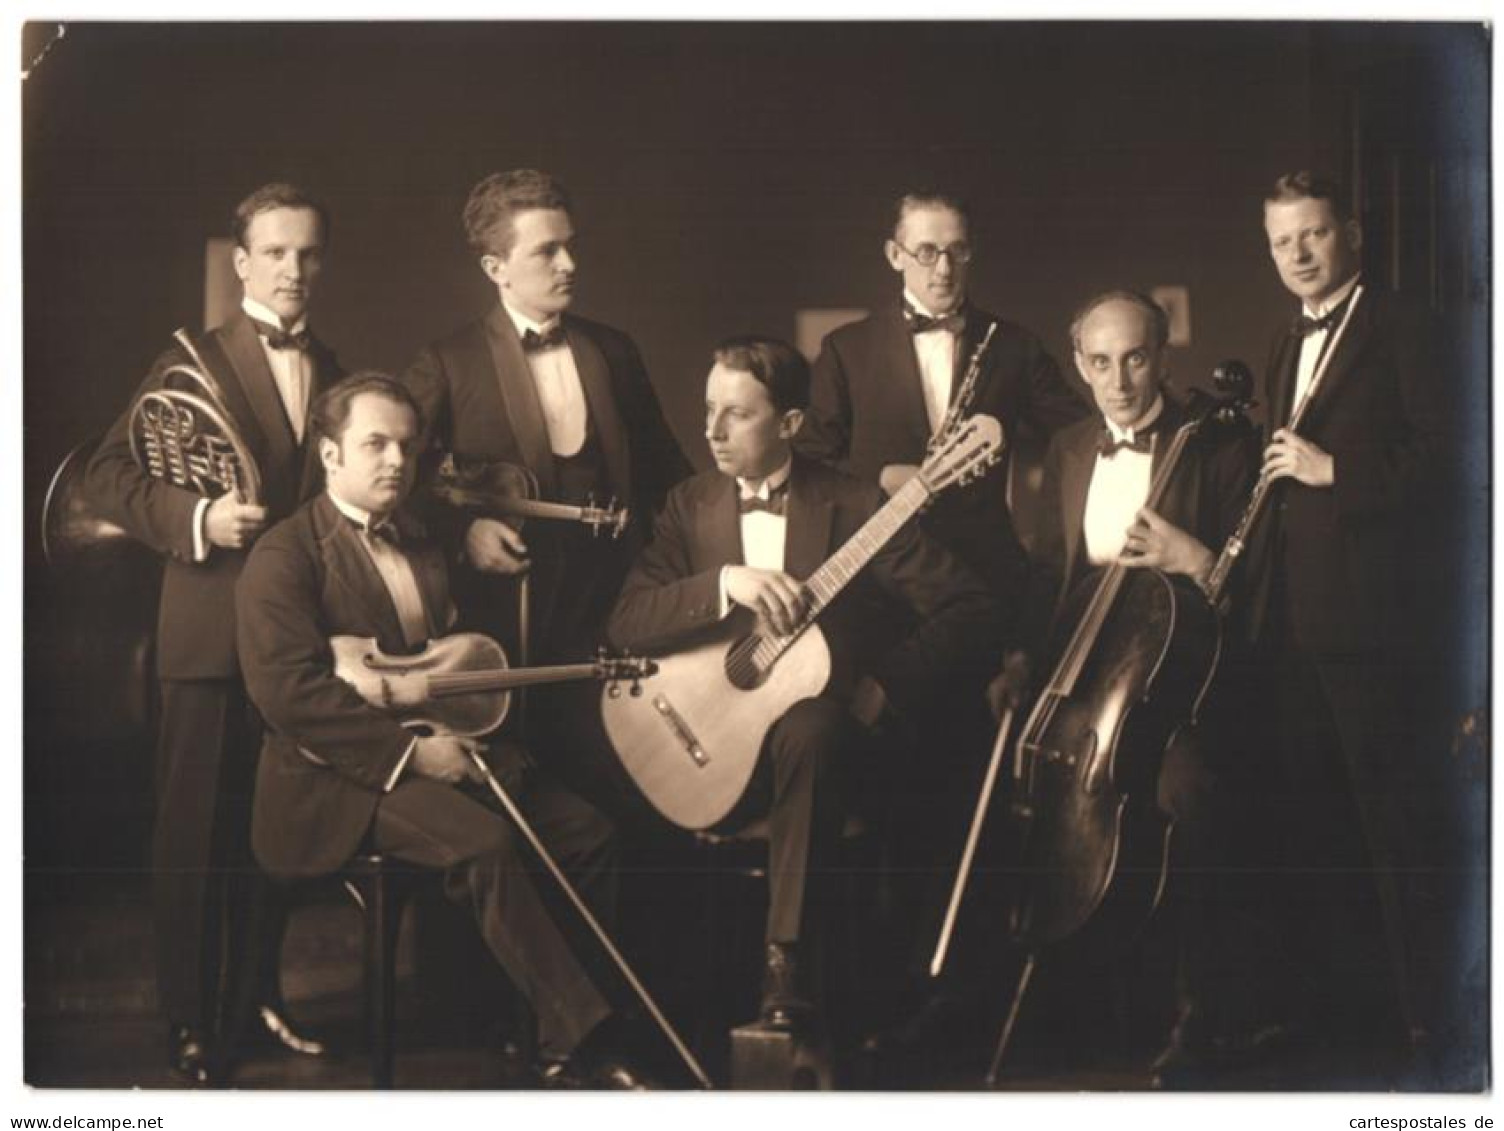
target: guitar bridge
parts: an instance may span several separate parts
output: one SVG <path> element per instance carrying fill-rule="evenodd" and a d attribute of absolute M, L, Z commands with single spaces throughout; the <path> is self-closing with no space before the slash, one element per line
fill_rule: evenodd
<path fill-rule="evenodd" d="M 653 707 L 696 766 L 702 768 L 709 764 L 710 760 L 702 745 L 679 713 L 673 707 L 664 695 L 658 693 L 652 700 Z"/>

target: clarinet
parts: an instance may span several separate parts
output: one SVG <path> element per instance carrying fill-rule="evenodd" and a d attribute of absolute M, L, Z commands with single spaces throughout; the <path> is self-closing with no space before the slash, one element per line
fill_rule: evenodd
<path fill-rule="evenodd" d="M 1217 605 L 1222 599 L 1232 571 L 1244 549 L 1253 527 L 1262 515 L 1276 481 L 1261 473 L 1242 515 L 1210 571 L 1204 589 L 1210 602 Z M 1342 319 L 1336 328 L 1318 367 L 1286 426 L 1293 432 L 1297 431 L 1316 392 L 1364 289 L 1359 285 L 1354 290 Z"/>
<path fill-rule="evenodd" d="M 983 337 L 972 353 L 959 390 L 927 444 L 927 453 L 931 454 L 956 431 L 969 414 L 974 399 L 982 361 L 998 325 L 994 320 L 989 325 Z"/>

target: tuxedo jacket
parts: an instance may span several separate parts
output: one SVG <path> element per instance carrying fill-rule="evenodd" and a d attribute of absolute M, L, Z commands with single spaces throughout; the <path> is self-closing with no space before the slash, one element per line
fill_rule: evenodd
<path fill-rule="evenodd" d="M 1422 549 L 1406 543 L 1419 515 L 1437 502 L 1436 468 L 1450 429 L 1447 414 L 1455 408 L 1433 345 L 1429 317 L 1394 296 L 1364 288 L 1297 432 L 1334 457 L 1335 482 L 1331 488 L 1314 488 L 1287 478 L 1276 484 L 1247 564 L 1256 633 L 1268 623 L 1269 603 L 1283 591 L 1295 640 L 1316 653 L 1353 654 L 1391 646 L 1409 615 L 1424 615 L 1427 596 L 1410 592 L 1408 565 Z M 1275 336 L 1264 378 L 1270 433 L 1288 423 L 1302 338 L 1283 327 Z"/>
<path fill-rule="evenodd" d="M 435 454 L 451 453 L 463 462 L 505 461 L 527 467 L 537 478 L 541 499 L 558 499 L 555 467 L 539 397 L 513 322 L 499 302 L 483 317 L 423 349 L 402 378 L 417 397 L 425 416 L 425 445 Z M 610 580 L 613 591 L 667 491 L 691 470 L 665 421 L 637 348 L 625 334 L 602 324 L 565 313 L 561 323 L 577 369 L 613 496 L 632 510 L 632 521 L 621 542 L 600 544 L 602 568 L 615 574 Z M 550 604 L 560 596 L 549 591 L 549 564 L 535 559 L 533 601 L 540 626 L 546 621 Z M 436 532 L 453 542 L 461 538 L 470 518 L 433 508 L 425 512 Z"/>
<path fill-rule="evenodd" d="M 896 711 L 916 712 L 958 665 L 978 662 L 996 627 L 997 606 L 979 579 L 910 521 L 897 533 L 831 604 L 818 621 L 831 646 L 838 684 L 865 673 L 877 678 Z M 652 539 L 629 573 L 608 624 L 609 638 L 616 648 L 653 654 L 691 646 L 720 627 L 719 580 L 722 565 L 744 563 L 735 479 L 711 469 L 688 480 L 670 492 Z M 882 491 L 827 466 L 795 456 L 786 507 L 785 573 L 806 580 L 884 504 Z M 912 628 L 901 641 L 892 639 L 895 601 L 912 613 Z"/>
<path fill-rule="evenodd" d="M 1087 559 L 1083 533 L 1086 502 L 1097 463 L 1098 447 L 1106 426 L 1098 415 L 1059 431 L 1052 441 L 1045 459 L 1036 570 L 1031 590 L 1029 643 L 1037 649 L 1044 644 L 1051 623 L 1071 591 L 1092 568 Z M 1246 506 L 1259 472 L 1258 438 L 1251 425 L 1207 424 L 1188 442 L 1156 511 L 1161 517 L 1199 540 L 1215 554 L 1219 553 Z M 1175 431 L 1187 420 L 1183 405 L 1166 394 L 1151 461 L 1152 475 L 1159 472 Z"/>
<path fill-rule="evenodd" d="M 201 495 L 150 477 L 131 456 L 128 411 L 107 431 L 86 471 L 86 490 L 99 512 L 166 558 L 158 619 L 157 668 L 161 679 L 231 679 L 237 672 L 233 587 L 246 558 L 246 551 L 212 546 L 204 562 L 193 561 L 193 515 Z M 238 309 L 222 324 L 194 342 L 222 389 L 229 414 L 259 467 L 269 524 L 285 517 L 321 486 L 322 474 L 314 444 L 297 442 L 251 319 Z M 311 363 L 310 401 L 342 374 L 333 353 L 314 339 L 307 348 Z M 184 351 L 175 345 L 158 358 L 135 397 L 160 386 L 167 367 L 190 362 Z"/>
<path fill-rule="evenodd" d="M 901 304 L 896 302 L 868 318 L 829 333 L 814 366 L 810 406 L 795 445 L 802 454 L 836 465 L 865 481 L 876 482 L 884 465 L 922 464 L 931 430 L 924 404 L 921 374 Z M 983 359 L 971 411 L 998 418 L 1010 448 L 1023 424 L 1045 437 L 1088 413 L 1087 403 L 1063 380 L 1055 363 L 1032 333 L 968 305 L 964 330 L 958 343 L 952 398 L 959 392 L 963 374 L 989 323 L 997 320 L 997 330 Z M 923 519 L 923 527 L 979 574 L 997 593 L 1013 593 L 1022 582 L 1027 562 L 1013 528 L 1007 504 L 1007 455 L 980 481 L 941 497 Z"/>
<path fill-rule="evenodd" d="M 339 634 L 373 638 L 388 655 L 407 651 L 395 606 L 356 529 L 323 493 L 261 537 L 247 559 L 236 593 L 240 657 L 248 693 L 267 723 L 258 767 L 251 839 L 257 858 L 269 873 L 283 877 L 317 876 L 337 869 L 357 850 L 389 779 L 414 736 L 394 719 L 372 707 L 335 675 L 329 639 Z M 418 521 L 399 511 L 394 519 L 422 595 L 430 638 L 442 635 L 454 620 L 444 556 Z"/>

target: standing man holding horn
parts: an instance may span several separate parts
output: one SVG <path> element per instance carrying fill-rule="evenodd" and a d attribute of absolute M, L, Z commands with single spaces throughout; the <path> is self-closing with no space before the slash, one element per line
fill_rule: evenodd
<path fill-rule="evenodd" d="M 1411 543 L 1418 509 L 1437 505 L 1435 471 L 1447 429 L 1448 397 L 1425 318 L 1361 277 L 1362 230 L 1338 184 L 1304 171 L 1280 177 L 1264 202 L 1264 225 L 1279 280 L 1301 304 L 1300 316 L 1277 334 L 1265 376 L 1270 437 L 1262 473 L 1273 485 L 1270 511 L 1253 534 L 1249 578 L 1253 640 L 1266 677 L 1274 753 L 1268 825 L 1285 920 L 1278 934 L 1286 949 L 1283 1020 L 1374 1065 L 1394 1048 L 1426 1051 L 1430 993 L 1421 987 L 1425 969 L 1414 944 L 1426 925 L 1415 901 L 1420 843 L 1414 834 L 1425 774 L 1418 744 L 1403 741 L 1400 704 L 1415 695 L 1413 581 L 1429 548 Z M 1388 953 L 1362 961 L 1375 935 Z"/>
<path fill-rule="evenodd" d="M 124 414 L 106 434 L 87 470 L 86 489 L 100 512 L 166 558 L 156 640 L 161 716 L 156 773 L 157 806 L 152 854 L 158 998 L 168 1023 L 168 1052 L 171 1069 L 193 1084 L 221 1082 L 243 1023 L 250 1020 L 257 1034 L 296 1052 L 317 1056 L 325 1049 L 288 1028 L 278 988 L 278 958 L 286 911 L 250 857 L 249 819 L 261 725 L 245 693 L 236 656 L 234 588 L 250 546 L 264 529 L 317 491 L 320 471 L 304 433 L 309 400 L 340 374 L 334 354 L 308 332 L 306 311 L 322 267 L 329 222 L 324 208 L 293 185 L 272 182 L 250 193 L 235 210 L 233 264 L 244 289 L 240 309 L 189 346 L 185 335 L 156 361 L 132 403 L 162 389 L 170 369 L 205 369 L 231 437 L 219 442 L 243 448 L 254 467 L 238 469 L 241 489 L 210 495 L 148 472 L 133 455 L 134 411 Z M 251 498 L 243 484 L 259 481 L 259 494 Z"/>

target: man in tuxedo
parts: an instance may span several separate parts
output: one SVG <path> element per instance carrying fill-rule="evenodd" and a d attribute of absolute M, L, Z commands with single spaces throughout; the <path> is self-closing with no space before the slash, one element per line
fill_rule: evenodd
<path fill-rule="evenodd" d="M 667 489 L 691 471 L 664 419 L 637 347 L 623 332 L 571 313 L 577 267 L 573 208 L 564 187 L 546 173 L 525 169 L 489 175 L 473 188 L 463 212 L 467 238 L 481 268 L 496 287 L 498 301 L 485 314 L 423 349 L 401 378 L 419 401 L 426 423 L 426 442 L 436 455 L 450 454 L 463 465 L 507 460 L 532 472 L 543 500 L 575 504 L 613 500 L 631 510 L 631 523 L 621 539 L 596 537 L 584 526 L 536 519 L 523 533 L 492 517 L 433 511 L 440 532 L 462 548 L 466 568 L 456 580 L 459 605 L 469 614 L 511 607 L 496 597 L 504 579 L 527 571 L 532 589 L 532 656 L 540 662 L 576 658 L 594 648 L 620 583 Z M 495 630 L 510 639 L 512 626 L 495 623 Z"/>
<path fill-rule="evenodd" d="M 330 637 L 371 638 L 388 655 L 416 651 L 449 629 L 454 619 L 443 551 L 401 507 L 415 479 L 421 417 L 409 391 L 387 376 L 367 371 L 331 388 L 314 406 L 313 425 L 327 490 L 263 536 L 250 556 L 237 587 L 240 654 L 249 693 L 268 723 L 256 783 L 253 836 L 256 855 L 270 873 L 284 879 L 333 873 L 365 843 L 399 859 L 444 870 L 448 896 L 473 911 L 485 942 L 537 1013 L 545 1082 L 634 1089 L 648 1084 L 620 1047 L 624 1032 L 541 898 L 518 829 L 465 788 L 486 780 L 472 759 L 480 742 L 442 733 L 417 737 L 389 713 L 367 703 L 336 672 Z M 490 757 L 547 845 L 578 878 L 584 899 L 601 908 L 613 901 L 615 848 L 611 825 L 584 801 L 528 766 L 519 748 L 500 743 Z"/>
<path fill-rule="evenodd" d="M 261 498 L 246 501 L 229 492 L 212 499 L 148 475 L 132 456 L 129 411 L 107 433 L 87 469 L 86 489 L 101 513 L 166 558 L 156 644 L 162 718 L 156 769 L 157 809 L 152 851 L 158 998 L 169 1025 L 169 1056 L 173 1069 L 194 1083 L 213 1083 L 226 1067 L 242 1021 L 294 1051 L 317 1055 L 323 1047 L 288 1028 L 277 985 L 277 962 L 285 913 L 250 860 L 249 841 L 250 800 L 260 726 L 245 696 L 235 651 L 234 586 L 249 548 L 268 523 L 287 515 L 317 487 L 317 465 L 305 440 L 307 404 L 339 371 L 334 355 L 307 330 L 307 309 L 322 266 L 329 225 L 323 207 L 292 185 L 273 182 L 248 195 L 235 210 L 233 266 L 244 288 L 240 307 L 195 345 L 223 392 L 230 420 L 261 471 Z M 191 362 L 176 345 L 157 359 L 135 398 L 161 386 L 166 369 Z"/>
<path fill-rule="evenodd" d="M 1119 290 L 1094 296 L 1080 310 L 1070 326 L 1076 368 L 1091 392 L 1099 414 L 1057 432 L 1046 455 L 1035 579 L 1025 634 L 1030 656 L 1012 656 L 989 690 L 995 709 L 1024 700 L 1031 670 L 1042 679 L 1049 641 L 1063 639 L 1076 625 L 1059 622 L 1068 598 L 1090 571 L 1118 562 L 1133 569 L 1155 569 L 1202 587 L 1246 503 L 1256 477 L 1259 453 L 1251 425 L 1204 423 L 1187 443 L 1156 509 L 1147 506 L 1151 484 L 1177 431 L 1188 419 L 1186 406 L 1169 392 L 1169 323 L 1165 311 L 1141 293 Z M 1180 1083 L 1243 1040 L 1245 1025 L 1228 997 L 1239 977 L 1230 945 L 1230 877 L 1209 870 L 1227 868 L 1236 807 L 1232 802 L 1240 759 L 1232 750 L 1229 714 L 1240 691 L 1241 662 L 1231 639 L 1225 641 L 1211 692 L 1199 710 L 1196 728 L 1176 735 L 1165 755 L 1157 783 L 1157 808 L 1173 820 L 1168 901 L 1177 946 L 1180 1014 L 1170 1045 L 1156 1066 L 1166 1082 Z M 1200 599 L 1187 588 L 1185 599 Z"/>
<path fill-rule="evenodd" d="M 1391 1044 L 1424 1046 L 1437 994 L 1424 981 L 1442 976 L 1422 937 L 1431 927 L 1415 900 L 1431 864 L 1415 831 L 1427 797 L 1424 745 L 1408 741 L 1397 705 L 1416 693 L 1420 667 L 1408 664 L 1421 597 L 1411 589 L 1427 546 L 1418 537 L 1420 516 L 1444 502 L 1434 476 L 1445 446 L 1450 401 L 1426 318 L 1361 277 L 1362 230 L 1338 184 L 1303 171 L 1281 177 L 1264 201 L 1264 227 L 1280 281 L 1301 304 L 1300 317 L 1277 332 L 1265 374 L 1270 437 L 1262 469 L 1276 487 L 1250 561 L 1254 643 L 1268 677 L 1278 775 L 1270 788 L 1289 929 L 1282 932 L 1289 958 L 1286 1016 L 1321 1036 L 1355 1048 L 1390 1032 L 1396 1017 L 1410 1031 Z M 1376 933 L 1382 935 L 1388 958 L 1352 961 Z M 1382 931 L 1367 925 L 1375 895 Z"/>
<path fill-rule="evenodd" d="M 883 505 L 880 490 L 791 452 L 809 398 L 809 367 L 794 348 L 774 338 L 732 338 L 717 347 L 706 387 L 706 435 L 716 467 L 677 486 L 669 495 L 653 537 L 632 568 L 608 624 L 614 646 L 657 654 L 690 646 L 722 630 L 733 615 L 769 634 L 786 635 L 802 622 L 809 605 L 803 583 Z M 772 1026 L 796 1027 L 812 1015 L 804 955 L 816 901 L 813 892 L 828 868 L 852 787 L 849 759 L 870 744 L 870 731 L 893 716 L 916 710 L 954 672 L 977 660 L 995 623 L 995 606 L 981 582 L 911 523 L 900 530 L 840 594 L 818 622 L 832 646 L 836 676 L 825 693 L 796 703 L 767 733 L 750 800 L 731 821 L 769 815 L 769 901 L 760 1020 Z M 874 632 L 900 606 L 913 614 L 915 628 L 899 646 L 878 653 L 869 645 Z"/>
<path fill-rule="evenodd" d="M 1044 438 L 1087 413 L 1087 405 L 1063 380 L 1055 363 L 1034 335 L 969 303 L 967 286 L 973 253 L 968 212 L 960 199 L 939 192 L 910 192 L 897 200 L 892 231 L 883 248 L 888 264 L 901 281 L 901 295 L 872 316 L 829 333 L 815 362 L 809 412 L 795 446 L 804 456 L 836 464 L 861 479 L 878 482 L 891 493 L 922 464 L 927 442 L 956 398 L 969 362 L 992 324 L 997 328 L 981 360 L 974 394 L 964 413 L 991 414 L 1002 423 L 1010 449 L 1024 427 Z M 1003 598 L 1010 600 L 1024 580 L 1027 562 L 1012 525 L 1007 496 L 1007 458 L 976 484 L 940 499 L 923 518 L 924 529 L 971 568 Z"/>
<path fill-rule="evenodd" d="M 941 497 L 920 520 L 925 531 L 978 574 L 1011 613 L 1027 581 L 1028 560 L 1014 528 L 1008 497 L 1009 465 L 1022 432 L 1041 440 L 1088 413 L 1086 402 L 1066 383 L 1038 339 L 1025 328 L 975 307 L 967 295 L 973 251 L 968 210 L 956 196 L 917 190 L 899 197 L 883 254 L 901 284 L 901 294 L 870 317 L 829 333 L 815 362 L 809 413 L 795 445 L 800 452 L 893 491 L 923 462 L 927 443 L 958 398 L 970 362 L 991 326 L 997 327 L 980 359 L 974 391 L 961 414 L 991 414 L 1003 424 L 1008 450 L 1001 464 L 974 483 Z M 895 1029 L 875 1035 L 869 1051 L 906 1059 L 916 1050 L 967 1026 L 956 1009 L 983 1000 L 969 954 L 952 961 L 942 984 L 922 974 L 948 893 L 948 872 L 959 857 L 992 731 L 982 705 L 985 676 L 955 681 L 925 715 L 926 742 L 949 755 L 929 784 L 926 804 L 886 822 L 888 836 L 919 877 L 943 877 L 898 894 L 915 908 L 904 916 L 917 927 L 908 963 L 919 1001 L 917 1010 Z"/>

